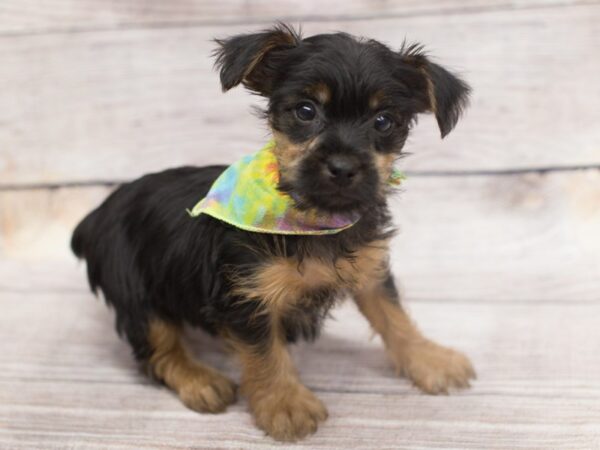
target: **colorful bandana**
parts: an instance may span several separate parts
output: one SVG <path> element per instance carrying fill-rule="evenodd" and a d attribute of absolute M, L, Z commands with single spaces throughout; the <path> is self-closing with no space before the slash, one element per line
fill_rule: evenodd
<path fill-rule="evenodd" d="M 188 212 L 193 217 L 206 214 L 243 230 L 255 232 L 290 235 L 321 235 L 337 233 L 354 225 L 359 219 L 360 215 L 327 214 L 313 209 L 301 210 L 295 208 L 294 201 L 289 195 L 278 190 L 279 174 L 277 159 L 273 152 L 274 142 L 273 140 L 257 153 L 245 157 L 228 167 L 215 181 L 206 196 Z M 389 185 L 399 185 L 404 176 L 395 168 L 388 181 Z"/>

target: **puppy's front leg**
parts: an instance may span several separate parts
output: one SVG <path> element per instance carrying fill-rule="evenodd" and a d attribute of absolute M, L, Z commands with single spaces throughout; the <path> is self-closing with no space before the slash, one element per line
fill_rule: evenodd
<path fill-rule="evenodd" d="M 449 388 L 462 388 L 469 387 L 469 380 L 475 378 L 475 372 L 468 358 L 461 353 L 449 348 L 444 347 L 424 337 L 412 322 L 400 304 L 399 297 L 391 275 L 388 270 L 383 280 L 373 280 L 367 283 L 354 293 L 354 299 L 363 315 L 367 318 L 371 325 L 381 336 L 389 354 L 399 373 L 407 377 L 418 387 L 425 392 L 431 394 L 447 393 Z"/>
<path fill-rule="evenodd" d="M 317 430 L 319 422 L 324 421 L 328 414 L 324 405 L 312 392 L 301 383 L 286 347 L 283 338 L 271 329 L 267 339 L 259 344 L 249 345 L 238 341 L 232 342 L 240 357 L 243 371 L 242 376 L 241 391 L 248 399 L 250 408 L 255 418 L 256 424 L 268 434 L 277 440 L 294 441 L 313 433 Z"/>

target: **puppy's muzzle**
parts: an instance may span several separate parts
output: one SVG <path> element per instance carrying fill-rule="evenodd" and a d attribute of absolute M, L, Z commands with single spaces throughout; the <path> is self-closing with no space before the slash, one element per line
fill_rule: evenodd
<path fill-rule="evenodd" d="M 335 184 L 341 187 L 346 187 L 352 184 L 356 179 L 359 173 L 359 163 L 356 159 L 342 155 L 331 155 L 325 162 L 325 171 L 330 181 Z"/>

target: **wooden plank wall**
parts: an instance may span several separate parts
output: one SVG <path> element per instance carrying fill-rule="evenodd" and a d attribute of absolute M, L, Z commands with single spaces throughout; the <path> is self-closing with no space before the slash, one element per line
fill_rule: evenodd
<path fill-rule="evenodd" d="M 394 211 L 403 229 L 397 244 L 403 250 L 397 262 L 400 271 L 408 271 L 408 289 L 427 297 L 432 260 L 436 276 L 450 277 L 447 296 L 464 296 L 467 283 L 472 297 L 484 295 L 533 297 L 537 291 L 553 297 L 597 295 L 597 200 L 600 187 L 596 169 L 600 163 L 600 129 L 597 125 L 600 84 L 595 81 L 600 70 L 600 8 L 597 2 L 518 1 L 348 2 L 321 11 L 318 2 L 142 2 L 44 1 L 4 1 L 0 7 L 0 252 L 11 257 L 68 259 L 67 236 L 78 219 L 109 192 L 108 184 L 174 165 L 228 162 L 262 145 L 268 132 L 249 109 L 262 101 L 238 89 L 222 94 L 209 56 L 214 36 L 225 36 L 266 26 L 275 18 L 288 17 L 292 23 L 302 22 L 305 34 L 338 29 L 383 40 L 397 48 L 404 39 L 422 42 L 438 60 L 464 74 L 474 88 L 471 108 L 453 133 L 442 142 L 431 117 L 423 116 L 406 149 L 413 154 L 401 162 L 410 177 Z M 512 292 L 533 274 L 540 284 Z M 466 271 L 487 282 L 475 283 L 460 276 Z M 575 275 L 578 288 L 565 280 Z M 550 254 L 570 267 L 564 270 Z"/>
<path fill-rule="evenodd" d="M 253 25 L 210 25 L 202 26 L 140 26 L 123 29 L 118 26 L 80 31 L 60 31 L 4 34 L 0 40 L 1 73 L 4 106 L 0 112 L 0 186 L 28 183 L 125 179 L 173 165 L 231 160 L 263 143 L 267 132 L 257 118 L 248 113 L 250 105 L 262 102 L 238 89 L 222 95 L 209 55 L 214 46 L 210 39 L 258 28 Z M 420 14 L 352 20 L 328 19 L 302 22 L 306 33 L 341 29 L 359 35 L 372 36 L 398 48 L 404 39 L 423 42 L 438 60 L 464 74 L 473 86 L 472 108 L 457 130 L 442 143 L 431 120 L 424 120 L 413 136 L 410 149 L 415 155 L 406 160 L 406 169 L 425 171 L 487 170 L 597 164 L 600 128 L 595 125 L 595 101 L 600 95 L 596 74 L 600 72 L 600 61 L 589 53 L 600 46 L 600 14 L 595 4 L 562 5 L 496 9 L 491 6 L 472 12 L 445 14 Z"/>
<path fill-rule="evenodd" d="M 68 251 L 69 234 L 78 220 L 108 194 L 117 182 L 175 165 L 230 162 L 263 144 L 268 132 L 249 109 L 261 101 L 238 89 L 222 95 L 210 58 L 213 38 L 263 28 L 278 18 L 303 25 L 304 34 L 338 30 L 380 39 L 398 48 L 404 39 L 422 42 L 439 61 L 463 74 L 474 88 L 471 108 L 453 133 L 442 142 L 431 117 L 422 117 L 406 149 L 413 154 L 400 163 L 410 177 L 391 205 L 400 233 L 394 241 L 393 265 L 411 309 L 428 333 L 471 354 L 480 375 L 474 390 L 449 400 L 420 396 L 391 376 L 377 341 L 365 342 L 370 331 L 353 310 L 343 309 L 314 350 L 302 345 L 294 354 L 302 363 L 302 376 L 329 405 L 332 419 L 307 446 L 311 448 L 395 448 L 401 443 L 408 448 L 598 448 L 600 440 L 598 319 L 600 315 L 600 54 L 600 0 L 552 0 L 320 1 L 68 0 L 2 0 L 0 8 L 0 344 L 0 448 L 64 447 L 65 442 L 97 448 L 155 446 L 257 448 L 268 444 L 252 426 L 242 403 L 224 418 L 195 415 L 136 374 L 125 346 L 110 332 L 112 316 L 86 292 L 83 272 Z M 237 371 L 212 345 L 205 358 L 234 377 Z"/>

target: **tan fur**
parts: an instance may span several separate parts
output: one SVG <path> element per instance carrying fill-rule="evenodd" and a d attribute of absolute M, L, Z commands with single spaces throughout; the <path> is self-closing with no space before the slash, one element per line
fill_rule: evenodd
<path fill-rule="evenodd" d="M 216 413 L 224 411 L 228 405 L 234 402 L 236 398 L 236 387 L 234 383 L 213 369 L 194 361 L 184 347 L 180 339 L 180 331 L 177 327 L 156 319 L 150 322 L 149 339 L 153 352 L 149 360 L 150 367 L 154 375 L 177 393 L 184 404 L 190 408 L 199 411 Z"/>
<path fill-rule="evenodd" d="M 352 291 L 363 289 L 367 285 L 373 280 L 382 280 L 385 275 L 389 253 L 388 240 L 373 241 L 355 251 L 351 258 L 342 258 L 336 261 L 335 265 L 335 269 L 343 283 L 343 286 Z"/>
<path fill-rule="evenodd" d="M 426 80 L 427 86 L 427 91 L 430 104 L 430 110 L 435 114 L 437 111 L 437 104 L 435 94 L 435 87 L 426 69 L 421 67 L 420 70 L 423 74 Z"/>
<path fill-rule="evenodd" d="M 371 110 L 377 110 L 381 102 L 385 97 L 385 93 L 382 91 L 376 91 L 369 99 L 369 106 Z"/>
<path fill-rule="evenodd" d="M 450 388 L 464 388 L 469 386 L 469 380 L 475 377 L 475 372 L 469 360 L 463 354 L 456 351 L 439 345 L 429 340 L 422 335 L 396 300 L 392 299 L 381 284 L 374 283 L 364 286 L 360 291 L 355 292 L 355 300 L 360 310 L 369 321 L 371 325 L 381 336 L 388 352 L 399 373 L 407 377 L 418 387 L 425 392 L 431 394 L 447 393 Z"/>
<path fill-rule="evenodd" d="M 253 86 L 252 80 L 248 79 L 258 64 L 260 63 L 267 53 L 276 48 L 284 46 L 292 46 L 297 45 L 297 40 L 292 34 L 286 31 L 280 30 L 278 32 L 273 34 L 269 40 L 265 43 L 260 52 L 258 52 L 245 70 L 243 78 L 244 83 L 251 87 Z"/>
<path fill-rule="evenodd" d="M 392 173 L 393 165 L 398 155 L 394 154 L 395 153 L 384 154 L 374 151 L 375 157 L 375 162 L 377 170 L 379 174 L 380 180 L 385 180 L 386 182 Z M 386 188 L 388 184 L 382 183 L 382 187 Z"/>
<path fill-rule="evenodd" d="M 257 426 L 277 440 L 295 441 L 315 432 L 319 423 L 325 420 L 328 415 L 327 410 L 321 401 L 307 388 L 301 383 L 290 356 L 286 348 L 274 314 L 267 348 L 255 348 L 229 337 L 228 341 L 238 353 L 243 368 L 241 391 L 248 398 L 250 409 L 254 416 Z"/>
<path fill-rule="evenodd" d="M 291 258 L 275 257 L 256 271 L 253 275 L 242 280 L 236 279 L 234 292 L 250 300 L 260 301 L 266 307 L 265 312 L 281 314 L 295 305 L 305 291 L 316 288 L 335 285 L 337 281 L 333 272 L 330 267 L 316 260 L 306 260 L 300 263 Z"/>
<path fill-rule="evenodd" d="M 280 172 L 280 176 L 284 179 L 294 179 L 300 162 L 303 156 L 313 148 L 316 143 L 318 138 L 313 138 L 307 142 L 300 144 L 293 143 L 283 134 L 273 130 L 273 135 L 275 142 L 275 146 L 273 152 L 277 159 Z"/>
<path fill-rule="evenodd" d="M 324 105 L 328 103 L 331 99 L 331 91 L 327 85 L 322 82 L 320 82 L 312 86 L 307 89 L 307 93 L 315 97 L 320 103 Z"/>
<path fill-rule="evenodd" d="M 247 299 L 261 302 L 266 307 L 265 312 L 280 314 L 295 306 L 304 293 L 326 287 L 342 290 L 358 290 L 372 279 L 381 280 L 385 272 L 388 250 L 387 241 L 376 241 L 360 248 L 349 258 L 341 258 L 333 263 L 312 258 L 306 259 L 300 262 L 294 258 L 289 258 L 281 256 L 273 257 L 252 275 L 243 279 L 234 278 L 234 291 Z"/>

